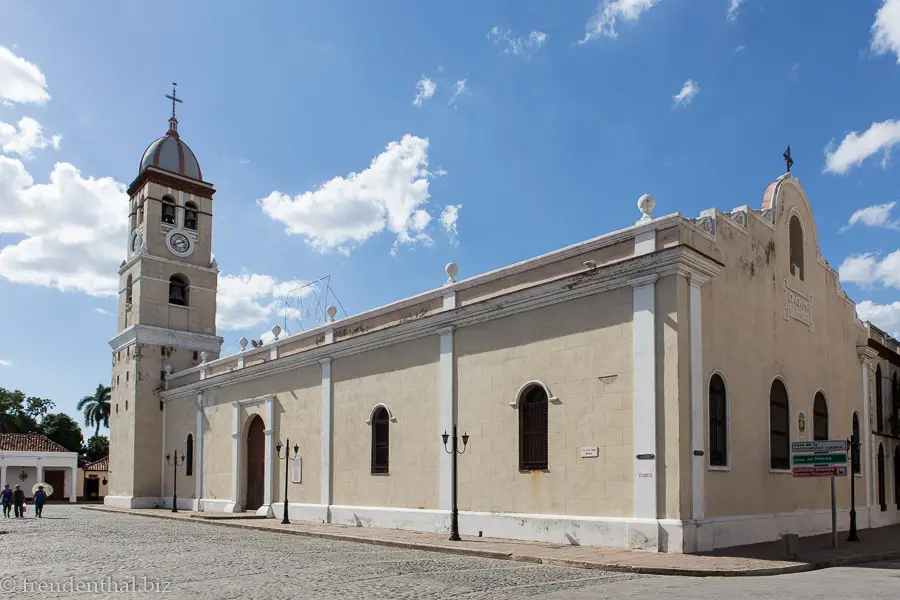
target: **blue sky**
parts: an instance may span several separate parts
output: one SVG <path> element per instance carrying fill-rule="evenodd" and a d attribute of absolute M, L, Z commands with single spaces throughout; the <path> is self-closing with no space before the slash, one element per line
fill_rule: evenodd
<path fill-rule="evenodd" d="M 205 179 L 217 185 L 213 248 L 221 271 L 219 332 L 232 352 L 242 334 L 254 338 L 283 320 L 282 295 L 298 283 L 331 275 L 331 287 L 350 315 L 444 283 L 444 264 L 454 259 L 463 278 L 629 225 L 639 217 L 635 200 L 646 191 L 657 197 L 656 214 L 698 215 L 705 208 L 759 207 L 765 187 L 785 170 L 781 154 L 790 143 L 798 176 L 813 204 L 823 253 L 841 276 L 864 318 L 900 333 L 900 211 L 893 146 L 900 141 L 900 0 L 821 3 L 817 0 L 625 0 L 412 2 L 286 1 L 256 5 L 234 1 L 129 3 L 106 1 L 86 10 L 77 3 L 0 1 L 0 386 L 50 398 L 73 415 L 76 400 L 110 378 L 109 338 L 115 333 L 115 270 L 126 248 L 123 189 L 134 177 L 143 148 L 165 132 L 171 81 L 179 82 L 179 131 L 198 157 Z"/>

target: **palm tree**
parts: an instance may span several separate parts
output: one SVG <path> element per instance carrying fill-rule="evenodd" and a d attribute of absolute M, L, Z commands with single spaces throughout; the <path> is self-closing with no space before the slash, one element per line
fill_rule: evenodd
<path fill-rule="evenodd" d="M 110 408 L 111 388 L 100 384 L 97 388 L 93 395 L 84 397 L 77 403 L 77 410 L 84 412 L 85 422 L 86 426 L 95 425 L 95 436 L 99 434 L 99 429 L 101 424 L 105 427 L 109 427 Z"/>

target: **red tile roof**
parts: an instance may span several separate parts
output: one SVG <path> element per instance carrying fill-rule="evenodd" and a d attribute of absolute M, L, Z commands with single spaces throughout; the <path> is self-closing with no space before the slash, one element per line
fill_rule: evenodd
<path fill-rule="evenodd" d="M 84 471 L 109 471 L 109 457 L 107 456 L 96 461 L 85 465 L 83 468 Z"/>
<path fill-rule="evenodd" d="M 5 451 L 49 452 L 70 452 L 68 449 L 53 441 L 41 434 L 20 434 L 4 433 L 0 435 L 0 450 Z"/>

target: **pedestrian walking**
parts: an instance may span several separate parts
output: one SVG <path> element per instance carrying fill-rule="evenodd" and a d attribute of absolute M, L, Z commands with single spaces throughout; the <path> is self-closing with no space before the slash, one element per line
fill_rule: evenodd
<path fill-rule="evenodd" d="M 35 508 L 35 513 L 38 518 L 42 518 L 42 510 L 45 503 L 47 499 L 47 494 L 42 484 L 34 494 L 33 500 Z"/>
<path fill-rule="evenodd" d="M 13 502 L 13 493 L 8 483 L 4 485 L 4 489 L 0 493 L 0 503 L 2 503 L 2 507 L 3 513 L 4 518 L 10 518 L 11 511 Z"/>
<path fill-rule="evenodd" d="M 18 484 L 16 485 L 13 494 L 14 514 L 16 518 L 24 517 L 25 509 L 25 494 Z"/>

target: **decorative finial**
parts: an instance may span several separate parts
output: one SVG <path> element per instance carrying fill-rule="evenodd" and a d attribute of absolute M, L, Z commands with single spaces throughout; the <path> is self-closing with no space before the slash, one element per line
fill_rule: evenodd
<path fill-rule="evenodd" d="M 334 322 L 337 311 L 337 310 L 335 306 L 332 305 L 328 307 L 326 311 L 330 321 Z"/>
<path fill-rule="evenodd" d="M 456 282 L 455 277 L 458 273 L 458 266 L 455 262 L 451 262 L 446 265 L 445 270 L 448 276 L 447 283 L 452 283 Z"/>
<path fill-rule="evenodd" d="M 791 150 L 789 145 L 786 150 L 783 154 L 783 157 L 785 161 L 786 167 L 786 172 L 789 173 L 794 162 L 791 155 Z"/>
<path fill-rule="evenodd" d="M 239 341 L 239 345 L 241 346 L 241 352 L 245 351 L 248 344 L 249 343 L 246 337 L 242 337 Z"/>
<path fill-rule="evenodd" d="M 279 340 L 279 336 L 282 331 L 282 330 L 279 325 L 275 325 L 272 329 L 271 331 L 273 335 L 275 340 Z"/>
<path fill-rule="evenodd" d="M 653 196 L 648 193 L 644 193 L 639 199 L 637 205 L 643 216 L 641 217 L 640 221 L 648 221 L 652 219 L 651 214 L 655 207 L 655 200 Z"/>

